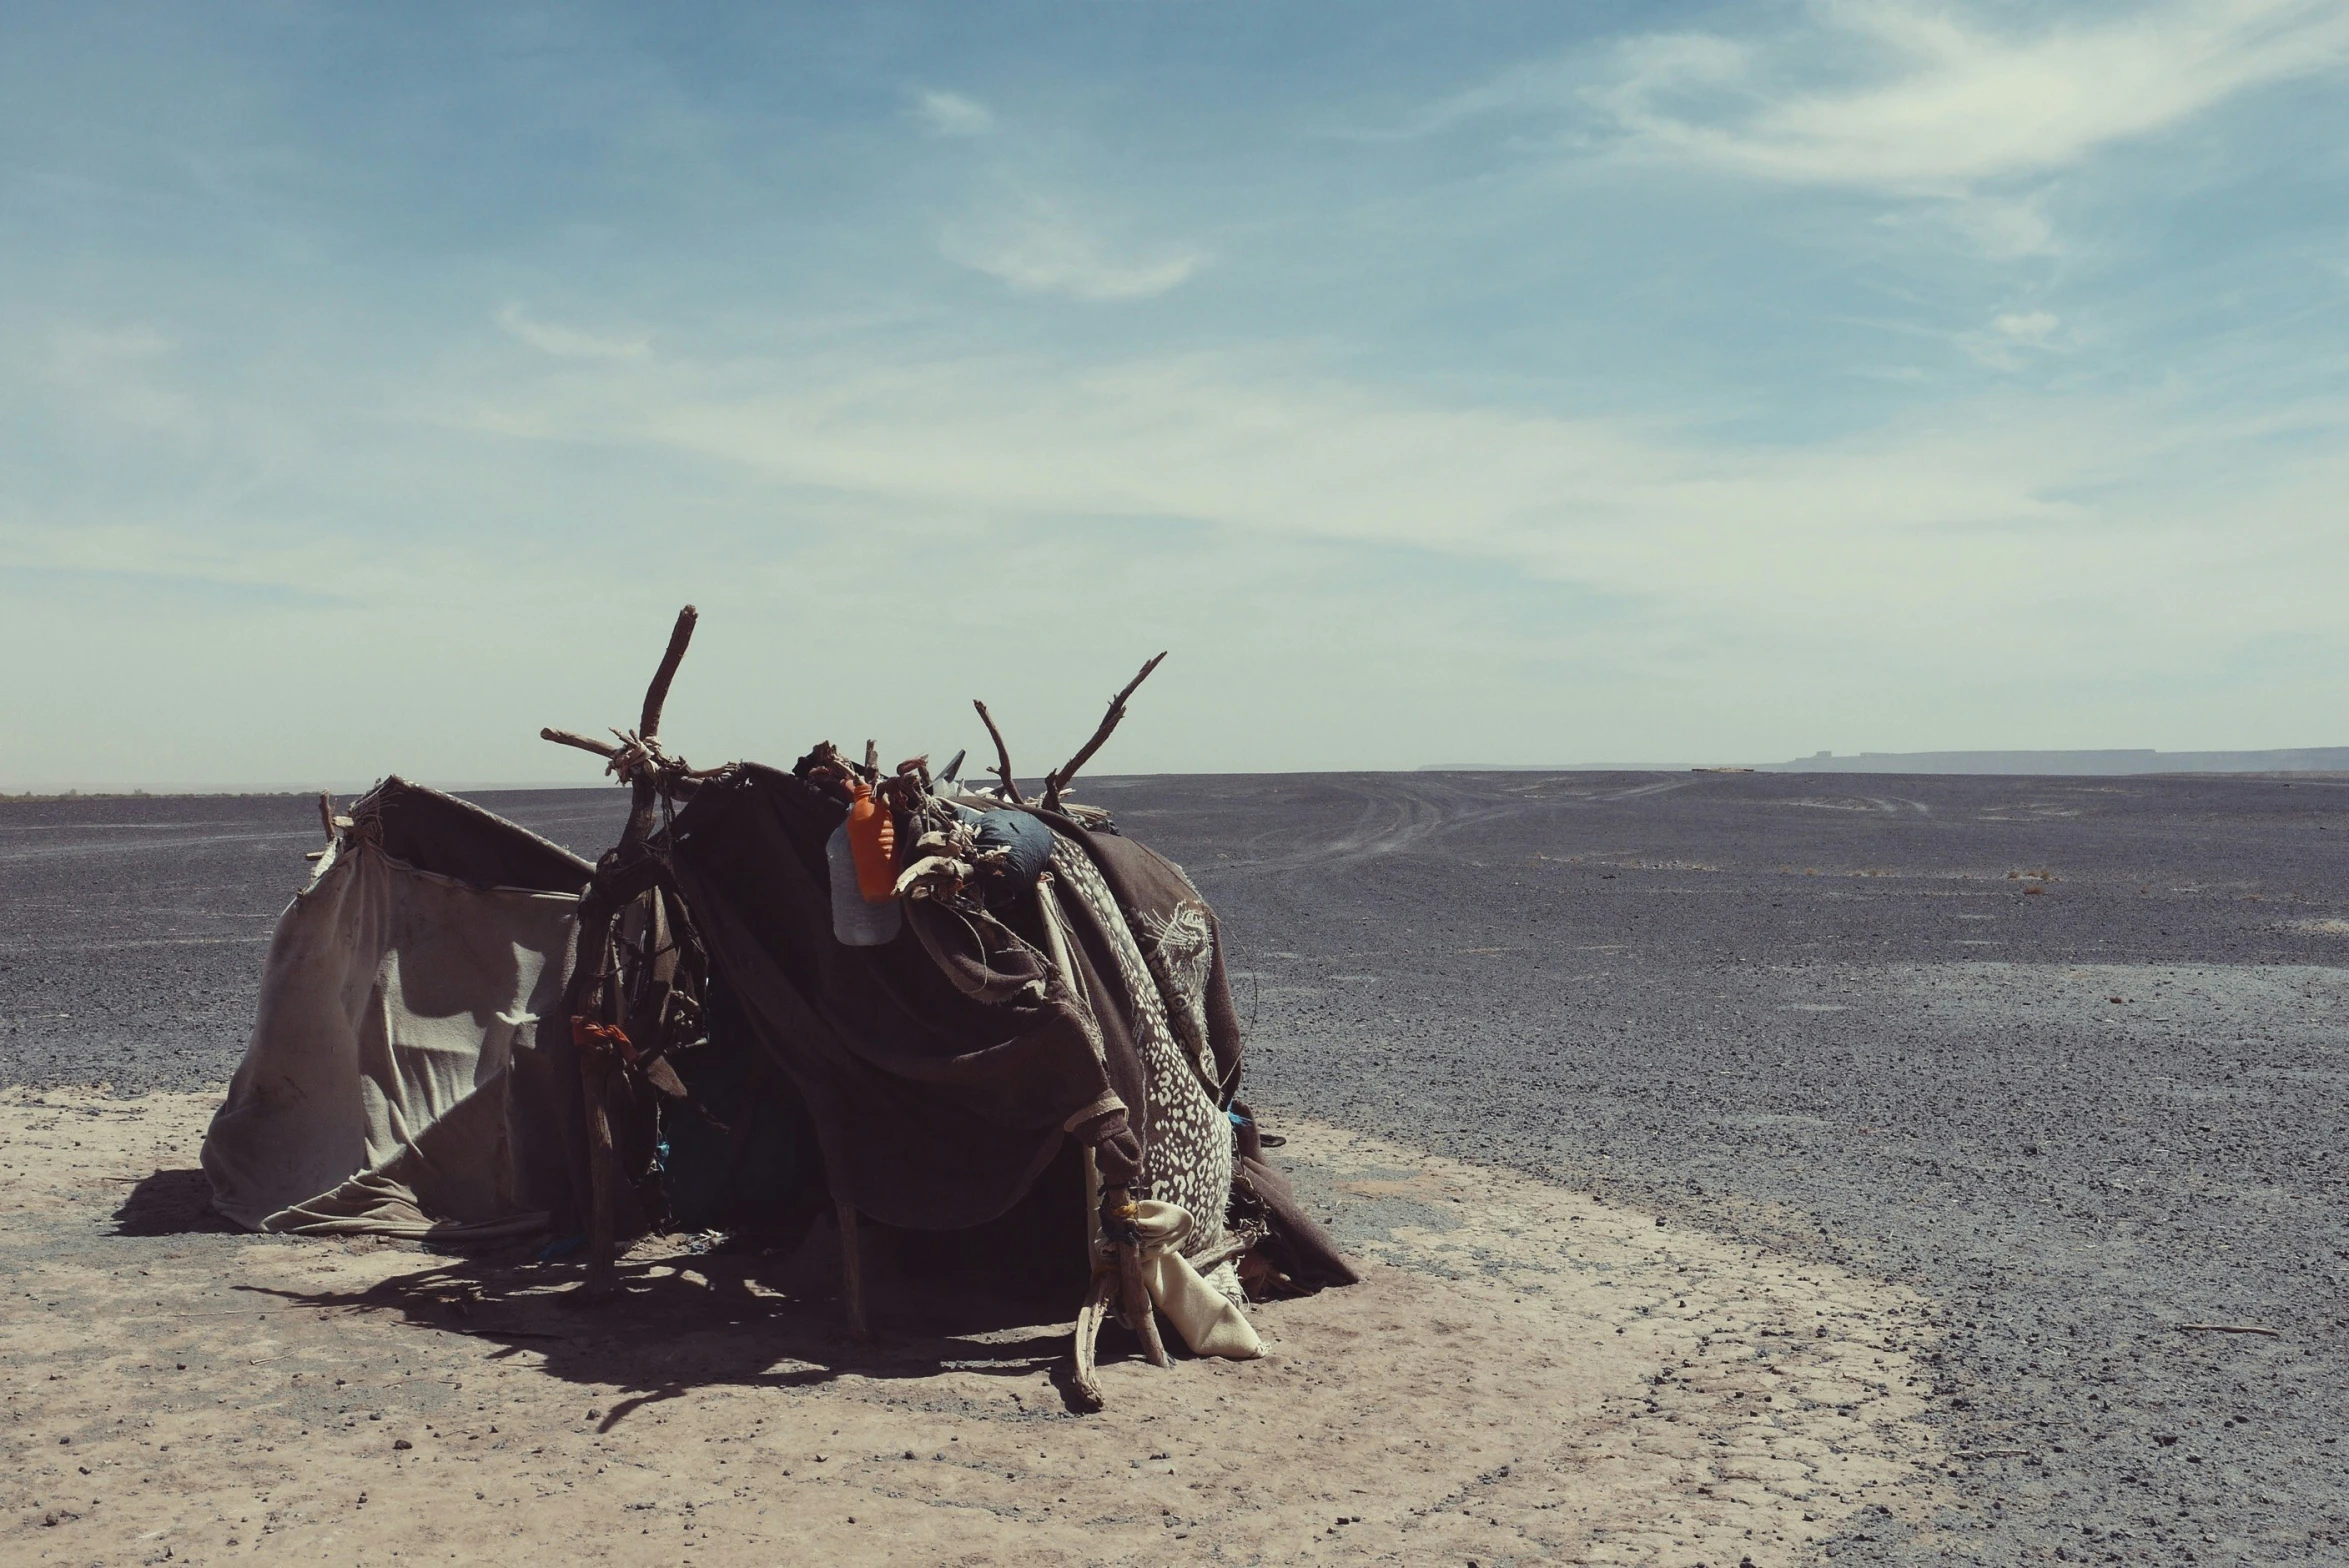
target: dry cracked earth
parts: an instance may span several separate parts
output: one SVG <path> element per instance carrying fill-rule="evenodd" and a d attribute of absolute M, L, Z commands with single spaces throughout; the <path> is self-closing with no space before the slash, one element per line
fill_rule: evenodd
<path fill-rule="evenodd" d="M 625 1310 L 587 1323 L 560 1302 L 568 1265 L 230 1236 L 208 1229 L 188 1174 L 207 1101 L 239 1056 L 263 942 L 317 830 L 309 802 L 275 797 L 0 804 L 0 1206 L 5 1478 L 0 1553 L 29 1562 L 585 1555 L 631 1560 L 1642 1562 L 2325 1563 L 2349 1560 L 2349 1095 L 2349 790 L 2330 780 L 1886 778 L 1770 775 L 1420 774 L 1098 780 L 1090 796 L 1191 869 L 1222 915 L 1252 1036 L 1251 1094 L 1294 1135 L 1285 1157 L 1371 1275 L 1363 1288 L 1264 1310 L 1273 1358 L 1245 1366 L 1115 1367 L 1110 1413 L 1079 1421 L 1058 1400 L 1052 1323 L 945 1324 L 902 1304 L 883 1348 L 854 1351 L 831 1337 L 822 1262 L 640 1247 Z M 493 808 L 590 852 L 616 827 L 616 797 L 584 792 L 483 797 Z"/>

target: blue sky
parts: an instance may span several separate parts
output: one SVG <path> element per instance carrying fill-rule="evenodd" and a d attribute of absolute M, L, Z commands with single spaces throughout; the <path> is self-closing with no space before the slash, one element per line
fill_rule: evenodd
<path fill-rule="evenodd" d="M 980 739 L 967 701 L 986 696 L 1027 769 L 1058 761 L 1144 655 L 1171 648 L 1104 769 L 1400 768 L 1434 761 L 1770 760 L 1817 750 L 2339 744 L 2349 686 L 2349 401 L 2349 4 L 2260 0 L 2064 8 L 1853 1 L 1808 6 L 1139 4 L 807 7 L 8 7 L 0 35 L 0 786 L 592 777 L 534 731 L 625 720 L 678 603 L 705 612 L 667 730 L 689 757 L 791 759 L 818 737 L 942 753 Z"/>

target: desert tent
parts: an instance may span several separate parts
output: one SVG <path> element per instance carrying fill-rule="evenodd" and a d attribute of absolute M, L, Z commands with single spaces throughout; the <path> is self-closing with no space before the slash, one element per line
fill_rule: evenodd
<path fill-rule="evenodd" d="M 608 1290 L 616 1239 L 630 1228 L 841 1217 L 853 1320 L 858 1216 L 917 1232 L 952 1231 L 1031 1214 L 1065 1220 L 1093 1279 L 1078 1328 L 1079 1389 L 1090 1391 L 1090 1336 L 1114 1309 L 1160 1361 L 1152 1303 L 1203 1353 L 1253 1354 L 1243 1296 L 1319 1289 L 1354 1277 L 1268 1165 L 1240 1089 L 1241 1047 L 1215 915 L 1181 870 L 1066 796 L 1069 781 L 1122 715 L 1129 684 L 1089 744 L 1025 800 L 1001 746 L 995 786 L 975 790 L 915 759 L 888 773 L 821 743 L 787 770 L 746 763 L 695 771 L 660 747 L 658 714 L 694 623 L 682 614 L 636 729 L 607 744 L 552 730 L 546 737 L 598 752 L 633 794 L 627 830 L 594 867 L 475 807 L 393 779 L 355 805 L 272 943 L 255 1034 L 204 1155 L 221 1211 L 253 1228 L 465 1239 L 588 1232 L 587 1289 Z M 904 851 L 878 900 L 862 899 L 843 843 L 849 818 L 879 815 Z"/>

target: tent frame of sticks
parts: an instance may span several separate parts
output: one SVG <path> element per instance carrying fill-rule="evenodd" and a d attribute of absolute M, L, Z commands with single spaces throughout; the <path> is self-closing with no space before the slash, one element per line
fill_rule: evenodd
<path fill-rule="evenodd" d="M 787 772 L 744 762 L 697 770 L 663 744 L 661 716 L 699 617 L 680 612 L 633 727 L 604 740 L 548 727 L 542 738 L 596 755 L 630 794 L 625 826 L 577 891 L 574 924 L 552 939 L 533 905 L 546 971 L 509 1011 L 537 1029 L 487 1109 L 461 1096 L 472 1143 L 547 1142 L 517 1122 L 519 1104 L 568 1152 L 494 1184 L 556 1192 L 537 1215 L 476 1222 L 483 1236 L 529 1221 L 586 1232 L 582 1299 L 612 1299 L 626 1235 L 676 1227 L 663 1191 L 671 1125 L 717 1127 L 739 1151 L 759 1103 L 802 1130 L 799 1235 L 827 1208 L 837 1226 L 847 1331 L 870 1340 L 862 1240 L 869 1219 L 910 1237 L 1022 1227 L 1069 1265 L 1082 1202 L 1085 1289 L 1074 1327 L 1072 1403 L 1100 1409 L 1099 1335 L 1114 1316 L 1153 1366 L 1169 1365 L 1161 1313 L 1195 1353 L 1243 1358 L 1262 1353 L 1240 1303 L 1350 1283 L 1356 1276 L 1262 1155 L 1265 1143 L 1239 1091 L 1241 1045 L 1213 914 L 1178 866 L 1120 834 L 1106 812 L 1070 800 L 1069 785 L 1108 740 L 1163 652 L 1114 695 L 1093 735 L 1028 798 L 1019 790 L 1004 737 L 983 701 L 973 704 L 997 752 L 989 786 L 959 784 L 960 755 L 936 776 L 919 756 L 884 774 L 871 741 L 860 763 L 822 742 Z M 415 1234 L 461 1240 L 424 1195 L 440 1170 L 476 1157 L 433 1127 L 411 1136 L 393 1114 L 396 1155 L 312 1202 L 222 1209 L 256 1228 L 329 1233 L 370 1229 L 392 1191 Z M 289 1095 L 267 1104 L 273 1064 L 304 1048 L 277 972 L 299 948 L 300 896 L 274 942 L 255 1039 L 205 1147 L 216 1195 L 283 1134 Z M 457 838 L 502 829 L 507 856 L 532 857 L 539 903 L 577 875 L 577 859 L 464 802 L 391 780 L 339 818 L 326 801 L 326 859 L 399 850 L 406 812 Z M 845 821 L 859 796 L 875 801 L 906 847 L 880 900 L 843 887 Z M 712 1061 L 746 1068 L 758 1093 L 727 1079 L 725 1117 L 705 1101 Z M 736 1158 L 738 1186 L 780 1180 Z M 336 1047 L 364 1064 L 370 1045 Z"/>

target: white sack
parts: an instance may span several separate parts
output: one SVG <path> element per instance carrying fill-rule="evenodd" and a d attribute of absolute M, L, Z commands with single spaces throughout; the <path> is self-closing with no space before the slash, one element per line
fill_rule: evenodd
<path fill-rule="evenodd" d="M 1195 1218 L 1180 1205 L 1156 1200 L 1138 1200 L 1134 1222 L 1141 1253 L 1144 1284 L 1157 1310 L 1167 1316 L 1194 1354 L 1238 1360 L 1255 1359 L 1264 1354 L 1260 1339 L 1237 1304 L 1207 1282 L 1181 1250 L 1196 1234 Z"/>

